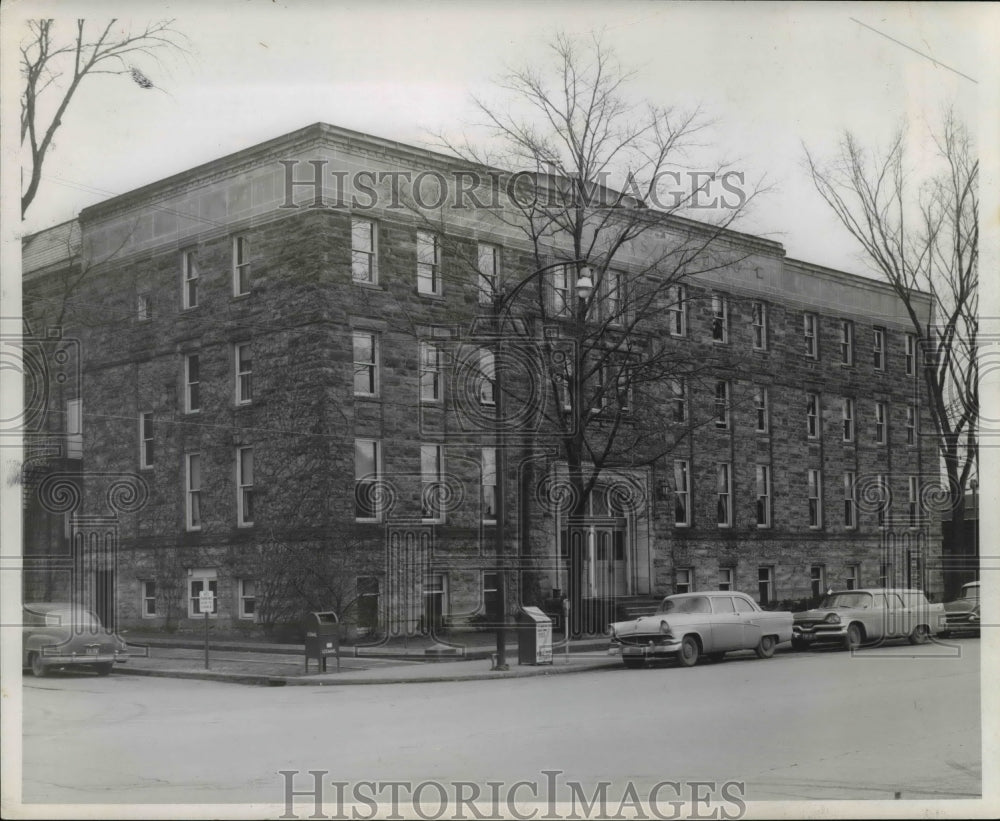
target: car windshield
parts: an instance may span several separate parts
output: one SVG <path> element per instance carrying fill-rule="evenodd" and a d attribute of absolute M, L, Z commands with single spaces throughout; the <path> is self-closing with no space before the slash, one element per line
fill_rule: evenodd
<path fill-rule="evenodd" d="M 960 598 L 965 599 L 979 601 L 979 584 L 966 587 L 963 587 Z"/>
<path fill-rule="evenodd" d="M 699 596 L 694 597 L 667 597 L 661 603 L 656 614 L 677 613 L 710 613 L 711 609 L 707 598 Z"/>
<path fill-rule="evenodd" d="M 820 605 L 820 609 L 833 608 L 852 608 L 867 609 L 872 607 L 872 597 L 870 593 L 852 592 L 841 592 L 832 594 L 825 596 Z"/>

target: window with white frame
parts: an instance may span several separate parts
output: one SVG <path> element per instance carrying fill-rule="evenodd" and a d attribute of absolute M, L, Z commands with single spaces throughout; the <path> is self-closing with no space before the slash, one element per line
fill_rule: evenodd
<path fill-rule="evenodd" d="M 421 466 L 421 516 L 426 521 L 441 521 L 443 517 L 442 499 L 443 495 L 443 479 L 442 446 L 435 444 L 422 444 L 420 448 Z"/>
<path fill-rule="evenodd" d="M 887 478 L 883 473 L 876 476 L 876 510 L 877 524 L 879 528 L 884 528 L 888 525 L 888 521 L 890 506 L 890 488 Z"/>
<path fill-rule="evenodd" d="M 728 341 L 728 305 L 725 296 L 721 294 L 713 294 L 712 299 L 712 338 L 714 342 L 724 343 Z"/>
<path fill-rule="evenodd" d="M 185 411 L 188 413 L 194 413 L 200 411 L 200 358 L 198 354 L 190 354 L 185 357 Z"/>
<path fill-rule="evenodd" d="M 673 421 L 682 423 L 687 421 L 687 396 L 686 381 L 681 378 L 671 380 L 672 405 L 673 413 Z"/>
<path fill-rule="evenodd" d="M 157 617 L 156 585 L 155 581 L 151 580 L 141 580 L 140 587 L 141 606 L 140 610 L 141 618 L 153 618 Z"/>
<path fill-rule="evenodd" d="M 905 367 L 905 372 L 906 376 L 912 377 L 916 375 L 916 360 L 917 340 L 914 334 L 907 333 L 904 338 L 905 340 L 905 353 L 904 357 Z"/>
<path fill-rule="evenodd" d="M 441 381 L 442 377 L 441 358 L 441 350 L 439 346 L 430 342 L 421 342 L 419 346 L 420 364 L 419 380 L 420 384 L 420 402 L 431 403 L 440 402 L 442 398 Z"/>
<path fill-rule="evenodd" d="M 210 617 L 216 616 L 218 612 L 218 588 L 217 571 L 213 569 L 190 569 L 188 583 L 189 593 L 188 600 L 189 604 L 188 613 L 189 617 L 204 617 L 206 611 L 202 610 L 200 596 L 203 591 L 211 592 L 213 597 L 211 610 L 207 611 Z"/>
<path fill-rule="evenodd" d="M 854 442 L 855 436 L 855 410 L 854 399 L 845 397 L 842 400 L 843 441 L 846 443 Z"/>
<path fill-rule="evenodd" d="M 875 438 L 876 444 L 883 445 L 887 444 L 887 406 L 885 402 L 880 401 L 875 403 Z"/>
<path fill-rule="evenodd" d="M 879 568 L 878 587 L 888 587 L 890 578 L 892 574 L 892 565 L 888 562 L 880 562 Z"/>
<path fill-rule="evenodd" d="M 552 300 L 551 309 L 554 317 L 568 317 L 572 315 L 571 284 L 570 266 L 562 265 L 553 269 L 551 274 L 552 290 L 551 296 Z"/>
<path fill-rule="evenodd" d="M 761 606 L 766 606 L 774 601 L 774 591 L 773 568 L 769 566 L 760 566 L 758 569 L 758 601 Z"/>
<path fill-rule="evenodd" d="M 876 371 L 882 371 L 885 367 L 885 345 L 886 333 L 884 328 L 876 327 L 873 330 L 873 366 Z"/>
<path fill-rule="evenodd" d="M 152 316 L 152 300 L 150 294 L 139 294 L 137 297 L 137 317 L 138 321 L 143 322 L 151 320 Z"/>
<path fill-rule="evenodd" d="M 490 304 L 497 292 L 499 282 L 498 277 L 500 269 L 500 248 L 495 245 L 484 243 L 478 243 L 478 292 L 480 304 Z"/>
<path fill-rule="evenodd" d="M 82 459 L 83 455 L 82 414 L 82 399 L 78 398 L 66 401 L 66 456 L 70 459 Z"/>
<path fill-rule="evenodd" d="M 718 429 L 729 429 L 730 390 L 729 382 L 723 380 L 717 380 L 715 387 L 715 427 Z"/>
<path fill-rule="evenodd" d="M 919 522 L 919 509 L 920 487 L 919 477 L 915 475 L 908 476 L 908 505 L 907 510 L 909 527 L 914 528 L 918 526 Z"/>
<path fill-rule="evenodd" d="M 233 238 L 233 296 L 241 296 L 249 294 L 251 289 L 251 281 L 250 277 L 251 271 L 249 238 L 241 235 Z"/>
<path fill-rule="evenodd" d="M 846 569 L 845 588 L 848 590 L 854 590 L 860 588 L 860 565 L 856 564 L 847 564 Z"/>
<path fill-rule="evenodd" d="M 380 579 L 375 576 L 359 576 L 356 580 L 357 605 L 356 609 L 358 626 L 367 631 L 375 631 L 378 627 L 380 605 Z"/>
<path fill-rule="evenodd" d="M 817 328 L 818 320 L 816 315 L 812 313 L 805 313 L 803 317 L 803 328 L 806 356 L 811 359 L 818 359 L 818 349 Z"/>
<path fill-rule="evenodd" d="M 809 527 L 817 529 L 822 527 L 822 478 L 820 470 L 808 469 L 808 499 Z"/>
<path fill-rule="evenodd" d="M 257 584 L 256 580 L 250 579 L 238 579 L 239 597 L 239 619 L 255 620 L 257 608 L 256 594 Z"/>
<path fill-rule="evenodd" d="M 197 251 L 193 250 L 183 251 L 181 256 L 182 266 L 182 308 L 188 309 L 198 306 L 198 295 L 199 273 Z"/>
<path fill-rule="evenodd" d="M 767 350 L 768 342 L 767 305 L 761 301 L 754 301 L 752 304 L 752 316 L 753 350 Z"/>
<path fill-rule="evenodd" d="M 610 268 L 605 271 L 601 281 L 599 306 L 601 319 L 610 325 L 619 326 L 624 323 L 623 285 L 622 284 L 623 276 L 622 272 Z"/>
<path fill-rule="evenodd" d="M 734 568 L 728 567 L 719 567 L 718 590 L 723 591 L 731 591 L 735 589 L 734 582 Z"/>
<path fill-rule="evenodd" d="M 483 519 L 485 523 L 495 523 L 497 519 L 498 504 L 497 483 L 497 452 L 495 448 L 482 448 L 482 501 Z"/>
<path fill-rule="evenodd" d="M 185 478 L 186 492 L 185 499 L 186 529 L 192 531 L 201 529 L 202 520 L 200 500 L 202 483 L 201 470 L 201 457 L 199 453 L 188 453 L 185 457 Z"/>
<path fill-rule="evenodd" d="M 377 396 L 379 384 L 378 371 L 378 338 L 375 333 L 364 331 L 353 331 L 354 392 L 354 396 Z"/>
<path fill-rule="evenodd" d="M 355 439 L 355 518 L 359 521 L 378 521 L 381 514 L 379 502 L 381 496 L 379 484 L 381 472 L 379 441 L 366 439 Z"/>
<path fill-rule="evenodd" d="M 686 316 L 686 295 L 684 285 L 675 285 L 668 288 L 668 315 L 669 331 L 672 336 L 683 337 L 687 335 Z"/>
<path fill-rule="evenodd" d="M 825 577 L 825 565 L 812 565 L 810 568 L 811 592 L 813 597 L 818 597 L 824 595 L 826 590 Z"/>
<path fill-rule="evenodd" d="M 422 294 L 437 295 L 442 295 L 442 283 L 440 267 L 440 244 L 438 236 L 429 232 L 417 231 L 417 276 L 418 292 Z"/>
<path fill-rule="evenodd" d="M 237 502 L 237 526 L 249 526 L 254 523 L 253 508 L 253 488 L 254 484 L 253 461 L 253 448 L 249 446 L 236 448 Z"/>
<path fill-rule="evenodd" d="M 377 284 L 378 279 L 377 260 L 377 236 L 375 223 L 370 220 L 354 217 L 351 222 L 352 250 L 352 278 L 354 282 L 369 284 Z"/>
<path fill-rule="evenodd" d="M 717 463 L 717 526 L 722 527 L 732 527 L 732 475 L 730 463 Z"/>
<path fill-rule="evenodd" d="M 691 523 L 690 492 L 690 469 L 688 460 L 674 460 L 674 511 L 675 525 L 688 527 Z"/>
<path fill-rule="evenodd" d="M 906 445 L 915 445 L 917 438 L 917 405 L 909 404 L 906 408 Z"/>
<path fill-rule="evenodd" d="M 771 502 L 771 473 L 769 465 L 756 465 L 756 522 L 758 528 L 769 528 L 771 524 L 772 509 Z"/>
<path fill-rule="evenodd" d="M 849 366 L 854 364 L 854 323 L 849 320 L 841 320 L 840 325 L 840 344 L 841 364 Z"/>
<path fill-rule="evenodd" d="M 694 592 L 694 572 L 692 568 L 677 568 L 675 571 L 675 583 L 674 590 L 675 594 Z"/>
<path fill-rule="evenodd" d="M 810 392 L 807 396 L 806 411 L 807 409 L 807 436 L 811 439 L 819 437 L 820 429 L 820 399 L 818 393 Z"/>
<path fill-rule="evenodd" d="M 235 376 L 235 400 L 237 405 L 245 405 L 251 403 L 252 399 L 252 354 L 251 343 L 235 343 L 234 350 Z"/>
<path fill-rule="evenodd" d="M 758 385 L 754 389 L 756 428 L 757 433 L 769 433 L 769 426 L 768 392 L 766 387 Z"/>
<path fill-rule="evenodd" d="M 491 406 L 496 405 L 496 387 L 495 359 L 493 351 L 483 347 L 479 352 L 479 367 L 478 371 L 479 389 L 479 399 L 481 404 Z"/>
<path fill-rule="evenodd" d="M 853 471 L 845 471 L 843 479 L 844 499 L 844 526 L 847 530 L 856 528 L 857 524 L 856 489 L 856 473 Z"/>
<path fill-rule="evenodd" d="M 154 420 L 153 412 L 142 412 L 140 415 L 139 425 L 140 445 L 140 468 L 146 469 L 154 466 L 155 457 Z"/>

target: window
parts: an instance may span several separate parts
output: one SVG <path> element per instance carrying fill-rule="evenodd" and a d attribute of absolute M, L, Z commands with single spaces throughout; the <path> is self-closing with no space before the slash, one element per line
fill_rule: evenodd
<path fill-rule="evenodd" d="M 845 586 L 847 590 L 854 590 L 860 588 L 860 565 L 856 564 L 848 564 L 846 570 Z"/>
<path fill-rule="evenodd" d="M 443 479 L 442 446 L 433 444 L 421 446 L 420 454 L 421 458 L 421 514 L 423 519 L 430 521 L 440 521 L 443 517 L 442 499 L 444 494 L 442 485 Z"/>
<path fill-rule="evenodd" d="M 427 342 L 420 342 L 420 371 L 419 375 L 420 387 L 420 401 L 425 402 L 440 402 L 442 397 L 441 390 L 441 350 L 437 345 Z"/>
<path fill-rule="evenodd" d="M 914 334 L 907 333 L 905 336 L 905 372 L 906 376 L 912 377 L 916 375 L 916 356 L 917 340 Z"/>
<path fill-rule="evenodd" d="M 887 443 L 886 406 L 886 403 L 882 402 L 875 402 L 875 438 L 876 444 L 883 445 Z"/>
<path fill-rule="evenodd" d="M 199 271 L 196 251 L 191 250 L 182 253 L 182 308 L 188 309 L 198 306 L 198 291 Z"/>
<path fill-rule="evenodd" d="M 818 470 L 810 469 L 808 472 L 808 495 L 809 527 L 815 529 L 822 527 L 822 483 L 821 472 Z"/>
<path fill-rule="evenodd" d="M 237 526 L 249 526 L 253 524 L 253 447 L 239 447 L 236 452 L 237 492 Z"/>
<path fill-rule="evenodd" d="M 815 393 L 807 393 L 807 435 L 809 439 L 818 438 L 820 429 L 819 408 L 820 407 L 819 394 Z"/>
<path fill-rule="evenodd" d="M 716 381 L 715 394 L 715 427 L 718 429 L 728 429 L 729 425 L 729 383 L 723 380 Z"/>
<path fill-rule="evenodd" d="M 891 573 L 891 564 L 886 562 L 880 562 L 879 568 L 878 587 L 889 587 L 889 580 Z"/>
<path fill-rule="evenodd" d="M 768 566 L 762 566 L 758 568 L 758 603 L 762 606 L 770 604 L 774 599 L 773 574 L 773 568 Z"/>
<path fill-rule="evenodd" d="M 728 308 L 726 298 L 720 294 L 714 294 L 712 297 L 712 338 L 714 342 L 724 343 L 728 341 Z"/>
<path fill-rule="evenodd" d="M 140 581 L 141 595 L 141 606 L 140 610 L 141 618 L 153 618 L 157 616 L 156 599 L 156 586 L 155 581 L 147 580 Z"/>
<path fill-rule="evenodd" d="M 137 297 L 137 318 L 139 322 L 152 320 L 152 300 L 149 294 L 139 294 Z"/>
<path fill-rule="evenodd" d="M 817 322 L 817 315 L 810 313 L 806 313 L 803 317 L 803 327 L 805 346 L 805 353 L 808 358 L 814 359 L 818 359 Z"/>
<path fill-rule="evenodd" d="M 238 583 L 239 591 L 239 618 L 251 620 L 255 619 L 256 615 L 256 581 L 251 579 L 240 579 Z"/>
<path fill-rule="evenodd" d="M 840 344 L 841 364 L 849 366 L 854 365 L 854 323 L 849 320 L 841 320 L 840 325 Z"/>
<path fill-rule="evenodd" d="M 717 463 L 717 523 L 719 527 L 732 527 L 732 486 L 731 465 L 727 463 Z"/>
<path fill-rule="evenodd" d="M 250 278 L 250 251 L 248 238 L 244 236 L 233 237 L 233 296 L 241 296 L 249 294 L 251 289 Z"/>
<path fill-rule="evenodd" d="M 440 247 L 438 237 L 430 232 L 417 231 L 417 273 L 418 293 L 425 294 L 439 295 L 443 292 L 440 271 Z"/>
<path fill-rule="evenodd" d="M 152 412 L 144 412 L 140 414 L 140 468 L 146 469 L 154 466 L 155 449 L 154 448 L 154 421 Z"/>
<path fill-rule="evenodd" d="M 885 366 L 885 329 L 877 327 L 873 329 L 873 365 L 875 370 L 880 371 L 884 370 Z"/>
<path fill-rule="evenodd" d="M 668 292 L 669 303 L 668 307 L 669 329 L 671 335 L 678 337 L 686 336 L 687 331 L 686 324 L 686 298 L 684 286 L 678 285 L 671 287 Z"/>
<path fill-rule="evenodd" d="M 854 407 L 854 400 L 850 398 L 842 398 L 842 405 L 843 437 L 843 442 L 853 442 L 855 438 Z"/>
<path fill-rule="evenodd" d="M 825 567 L 822 565 L 812 565 L 810 569 L 811 586 L 812 596 L 817 597 L 824 595 L 826 589 L 825 580 Z"/>
<path fill-rule="evenodd" d="M 481 404 L 492 406 L 496 404 L 496 381 L 494 352 L 487 349 L 479 349 L 479 398 Z"/>
<path fill-rule="evenodd" d="M 218 615 L 218 587 L 216 571 L 211 569 L 190 569 L 189 574 L 189 606 L 188 613 L 190 617 L 204 616 L 206 611 L 201 610 L 200 595 L 204 590 L 209 592 L 213 595 L 212 609 L 206 612 L 211 616 Z"/>
<path fill-rule="evenodd" d="M 564 265 L 554 268 L 552 274 L 552 312 L 555 317 L 566 317 L 571 316 L 572 312 L 570 272 L 569 266 Z"/>
<path fill-rule="evenodd" d="M 198 353 L 185 356 L 185 411 L 188 413 L 194 413 L 200 411 L 200 361 Z"/>
<path fill-rule="evenodd" d="M 249 404 L 252 400 L 252 352 L 250 343 L 237 343 L 234 348 L 235 376 L 235 387 L 236 391 L 235 400 L 237 405 Z"/>
<path fill-rule="evenodd" d="M 378 273 L 377 268 L 375 223 L 369 220 L 357 218 L 352 218 L 351 228 L 352 242 L 352 279 L 356 282 L 370 284 L 377 284 Z"/>
<path fill-rule="evenodd" d="M 917 436 L 917 407 L 914 405 L 907 405 L 906 410 L 906 445 L 915 445 Z"/>
<path fill-rule="evenodd" d="M 889 486 L 885 475 L 881 474 L 876 477 L 876 494 L 875 498 L 876 504 L 877 522 L 878 528 L 885 528 L 888 523 L 888 518 L 890 502 L 889 493 Z"/>
<path fill-rule="evenodd" d="M 691 525 L 690 494 L 690 479 L 689 462 L 685 460 L 674 460 L 674 509 L 675 525 L 684 527 Z"/>
<path fill-rule="evenodd" d="M 693 577 L 693 570 L 689 568 L 679 568 L 675 570 L 675 581 L 674 590 L 675 594 L 694 592 Z"/>
<path fill-rule="evenodd" d="M 845 471 L 844 476 L 844 527 L 848 529 L 853 529 L 857 526 L 856 511 L 856 473 L 852 471 Z"/>
<path fill-rule="evenodd" d="M 378 391 L 378 354 L 377 335 L 371 332 L 355 331 L 353 335 L 354 381 L 354 395 L 359 396 L 376 396 Z"/>
<path fill-rule="evenodd" d="M 684 379 L 673 379 L 671 384 L 673 415 L 673 421 L 682 423 L 687 421 L 687 406 L 686 383 Z"/>
<path fill-rule="evenodd" d="M 480 304 L 490 304 L 497 292 L 498 284 L 498 275 L 500 268 L 500 249 L 495 245 L 480 243 L 478 247 L 478 291 Z"/>
<path fill-rule="evenodd" d="M 186 529 L 192 531 L 201 529 L 201 514 L 200 505 L 201 483 L 201 472 L 200 453 L 190 453 L 185 456 L 186 469 L 185 473 L 186 491 Z"/>
<path fill-rule="evenodd" d="M 769 528 L 771 524 L 771 478 L 770 465 L 756 465 L 756 519 L 758 528 Z"/>
<path fill-rule="evenodd" d="M 358 627 L 370 632 L 378 628 L 380 586 L 379 578 L 374 576 L 362 576 L 357 578 L 356 584 L 357 602 L 357 617 Z"/>
<path fill-rule="evenodd" d="M 908 477 L 908 506 L 907 510 L 909 527 L 914 528 L 918 526 L 919 522 L 919 502 L 920 488 L 919 477 L 912 475 Z"/>
<path fill-rule="evenodd" d="M 767 350 L 768 340 L 767 307 L 764 302 L 756 301 L 752 303 L 752 318 L 753 348 L 756 350 Z"/>
<path fill-rule="evenodd" d="M 495 572 L 484 572 L 482 577 L 484 614 L 493 624 L 498 623 L 502 615 L 500 607 L 500 590 L 499 585 L 500 575 Z"/>
<path fill-rule="evenodd" d="M 73 399 L 66 402 L 66 457 L 72 459 L 83 459 L 82 415 L 82 399 Z"/>
<path fill-rule="evenodd" d="M 763 386 L 755 386 L 755 393 L 756 432 L 761 433 L 769 433 L 768 395 L 767 388 Z"/>
<path fill-rule="evenodd" d="M 497 451 L 493 448 L 482 448 L 482 499 L 483 521 L 489 523 L 494 523 L 497 518 L 498 505 L 497 484 Z"/>
<path fill-rule="evenodd" d="M 721 591 L 730 591 L 734 590 L 734 569 L 732 568 L 724 567 L 719 569 L 718 589 Z"/>
<path fill-rule="evenodd" d="M 625 319 L 622 295 L 622 273 L 612 269 L 607 269 L 603 275 L 600 287 L 600 300 L 599 304 L 601 319 L 611 325 L 622 325 Z"/>
<path fill-rule="evenodd" d="M 380 516 L 380 490 L 379 486 L 380 474 L 380 461 L 379 444 L 376 440 L 355 439 L 355 516 L 357 521 L 377 521 Z"/>
<path fill-rule="evenodd" d="M 610 367 L 611 376 L 614 381 L 616 397 L 618 404 L 618 410 L 623 414 L 630 414 L 633 404 L 633 371 L 625 362 Z"/>

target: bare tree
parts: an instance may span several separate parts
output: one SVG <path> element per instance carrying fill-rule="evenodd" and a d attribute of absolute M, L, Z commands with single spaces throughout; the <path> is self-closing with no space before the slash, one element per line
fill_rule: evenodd
<path fill-rule="evenodd" d="M 892 288 L 904 306 L 920 348 L 913 355 L 923 377 L 947 482 L 952 521 L 944 535 L 946 548 L 960 552 L 964 518 L 966 486 L 975 475 L 978 452 L 978 369 L 976 352 L 978 328 L 978 164 L 976 149 L 964 125 L 948 110 L 937 133 L 931 134 L 943 167 L 940 172 L 919 180 L 906 165 L 904 130 L 898 131 L 885 153 L 868 152 L 851 132 L 843 135 L 837 156 L 823 165 L 807 150 L 806 162 L 818 192 L 862 248 L 867 260 Z M 930 296 L 930 312 L 922 307 Z"/>
<path fill-rule="evenodd" d="M 36 196 L 45 160 L 64 117 L 79 87 L 87 77 L 103 74 L 127 75 L 142 89 L 154 89 L 154 84 L 132 60 L 157 56 L 162 49 L 184 51 L 184 36 L 172 28 L 173 20 L 164 20 L 146 25 L 141 31 L 133 32 L 113 18 L 103 26 L 89 27 L 86 20 L 77 19 L 74 33 L 63 40 L 56 36 L 54 19 L 29 20 L 29 33 L 20 49 L 22 74 L 24 83 L 21 100 L 21 143 L 30 149 L 30 170 L 21 203 L 22 217 Z"/>

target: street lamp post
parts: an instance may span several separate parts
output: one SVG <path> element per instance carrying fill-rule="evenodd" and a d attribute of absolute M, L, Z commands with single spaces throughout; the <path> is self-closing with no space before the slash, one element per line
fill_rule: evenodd
<path fill-rule="evenodd" d="M 496 577 L 498 603 L 496 639 L 496 657 L 494 669 L 504 671 L 509 669 L 506 658 L 507 589 L 504 550 L 506 530 L 506 457 L 503 426 L 503 400 L 504 396 L 502 350 L 504 321 L 516 297 L 527 284 L 547 272 L 562 265 L 578 265 L 578 276 L 575 288 L 578 298 L 578 308 L 574 315 L 577 321 L 582 321 L 585 301 L 593 291 L 593 282 L 585 259 L 577 259 L 550 264 L 534 271 L 515 285 L 508 293 L 496 287 L 492 304 L 495 336 L 493 365 L 495 422 L 494 429 L 496 484 L 496 523 L 495 527 Z M 574 410 L 578 403 L 574 400 Z"/>

